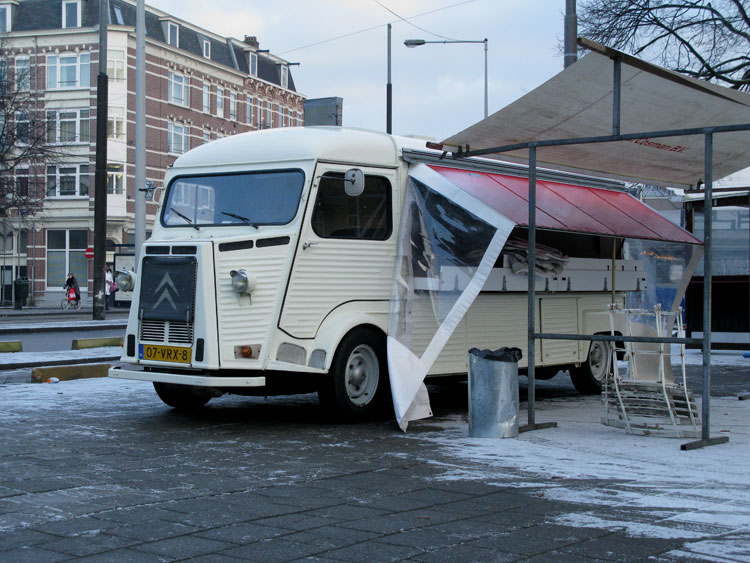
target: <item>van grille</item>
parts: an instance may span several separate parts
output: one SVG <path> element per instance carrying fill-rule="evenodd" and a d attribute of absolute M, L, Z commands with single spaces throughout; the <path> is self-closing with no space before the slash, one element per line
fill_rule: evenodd
<path fill-rule="evenodd" d="M 170 343 L 179 344 L 192 344 L 194 331 L 193 323 L 174 321 L 142 320 L 140 328 L 140 340 L 145 341 Z"/>

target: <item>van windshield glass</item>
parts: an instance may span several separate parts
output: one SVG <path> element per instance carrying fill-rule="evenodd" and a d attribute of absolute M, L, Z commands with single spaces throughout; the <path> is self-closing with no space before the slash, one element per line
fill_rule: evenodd
<path fill-rule="evenodd" d="M 299 170 L 282 170 L 278 171 L 177 177 L 170 183 L 162 210 L 162 225 L 180 227 L 248 225 L 254 227 L 262 225 L 279 225 L 289 223 L 296 215 L 304 182 L 304 173 Z"/>

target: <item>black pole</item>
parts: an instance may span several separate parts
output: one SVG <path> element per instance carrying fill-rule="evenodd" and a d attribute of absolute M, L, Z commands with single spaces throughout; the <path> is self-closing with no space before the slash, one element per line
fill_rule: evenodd
<path fill-rule="evenodd" d="M 386 131 L 388 134 L 392 134 L 392 95 L 391 72 L 391 24 L 387 24 L 387 29 L 387 74 L 386 103 Z"/>
<path fill-rule="evenodd" d="M 104 320 L 105 298 L 106 237 L 107 221 L 107 143 L 108 95 L 108 77 L 106 73 L 106 50 L 107 12 L 108 1 L 104 0 L 100 3 L 99 20 L 100 25 L 99 42 L 99 70 L 97 79 L 96 155 L 94 201 L 94 254 L 93 277 L 93 320 Z"/>

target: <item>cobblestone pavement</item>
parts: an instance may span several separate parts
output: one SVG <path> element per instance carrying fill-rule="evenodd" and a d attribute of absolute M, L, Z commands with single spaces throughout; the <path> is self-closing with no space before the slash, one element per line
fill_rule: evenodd
<path fill-rule="evenodd" d="M 466 427 L 465 387 L 455 385 L 433 390 L 434 418 L 412 426 L 406 435 L 390 420 L 338 426 L 325 421 L 315 396 L 272 398 L 220 397 L 196 415 L 186 415 L 163 406 L 147 383 L 112 380 L 82 380 L 51 385 L 0 385 L 0 561 L 234 561 L 290 561 L 300 559 L 328 561 L 581 561 L 704 560 L 704 556 L 685 548 L 686 542 L 713 541 L 710 560 L 750 561 L 750 501 L 734 501 L 733 525 L 693 524 L 689 531 L 668 520 L 683 511 L 655 503 L 579 503 L 551 491 L 603 491 L 615 498 L 638 489 L 625 474 L 622 479 L 557 476 L 554 468 L 530 481 L 517 466 L 502 467 L 504 460 L 461 459 L 434 441 L 448 427 Z M 546 400 L 577 401 L 575 409 L 595 404 L 599 399 L 577 397 L 556 379 L 540 383 L 540 418 L 545 418 Z M 680 533 L 636 534 L 632 525 L 680 528 Z M 595 431 L 623 435 L 599 424 Z M 606 526 L 597 523 L 614 520 L 628 524 Z"/>

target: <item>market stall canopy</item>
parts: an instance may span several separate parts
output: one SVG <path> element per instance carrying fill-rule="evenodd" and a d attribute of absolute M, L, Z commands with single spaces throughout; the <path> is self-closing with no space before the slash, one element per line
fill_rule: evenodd
<path fill-rule="evenodd" d="M 443 144 L 476 150 L 544 140 L 613 135 L 614 80 L 614 58 L 621 60 L 620 133 L 625 134 L 744 124 L 750 123 L 750 94 L 691 78 L 659 67 L 585 39 L 579 39 L 579 43 L 591 51 L 575 63 L 531 92 L 492 115 L 445 140 Z M 621 179 L 679 186 L 695 185 L 704 178 L 704 134 L 590 144 L 582 144 L 539 148 L 537 162 L 551 168 L 590 172 Z M 713 178 L 717 179 L 750 166 L 750 153 L 746 150 L 750 139 L 750 130 L 715 134 L 713 142 Z M 487 156 L 491 158 L 524 160 L 528 158 L 528 150 L 524 149 Z"/>

